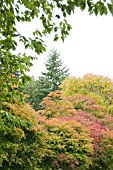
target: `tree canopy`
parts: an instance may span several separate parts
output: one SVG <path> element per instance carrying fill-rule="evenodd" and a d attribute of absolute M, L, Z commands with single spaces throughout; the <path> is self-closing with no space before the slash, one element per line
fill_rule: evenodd
<path fill-rule="evenodd" d="M 73 122 L 76 121 L 80 123 L 88 129 L 90 133 L 90 137 L 91 137 L 93 141 L 91 142 L 93 145 L 93 154 L 90 155 L 92 163 L 90 164 L 89 168 L 87 167 L 86 169 L 90 169 L 94 170 L 97 169 L 112 170 L 113 166 L 112 161 L 113 163 L 112 153 L 113 155 L 113 109 L 112 111 L 113 105 L 113 98 L 109 97 L 113 95 L 113 81 L 105 77 L 90 74 L 86 74 L 83 78 L 70 77 L 64 80 L 61 85 L 62 89 L 63 90 L 52 92 L 45 98 L 43 100 L 41 104 L 42 104 L 43 110 L 39 110 L 38 112 L 41 116 L 45 116 L 47 120 L 51 120 L 54 118 L 58 119 L 61 122 L 67 122 L 73 124 L 77 124 Z M 84 169 L 86 168 L 80 167 L 79 165 L 74 169 Z M 111 110 L 107 109 L 111 107 Z"/>
<path fill-rule="evenodd" d="M 105 97 L 107 93 L 109 88 L 113 88 L 113 82 L 109 79 L 102 77 L 94 75 L 87 75 L 82 78 L 69 78 L 62 83 L 62 89 L 49 93 L 48 96 L 43 99 L 42 103 L 42 109 L 37 112 L 28 104 L 24 103 L 16 103 L 4 102 L 5 107 L 7 110 L 1 112 L 0 117 L 0 134 L 1 138 L 0 151 L 0 168 L 4 170 L 8 169 L 11 170 L 30 169 L 49 170 L 51 169 L 56 170 L 60 169 L 65 170 L 91 170 L 100 169 L 107 170 L 105 169 L 112 170 L 113 168 L 113 156 L 113 109 L 110 113 L 106 108 L 113 106 L 113 101 L 109 102 Z M 113 92 L 112 90 L 109 96 L 112 96 Z M 64 87 L 66 82 L 67 87 L 68 88 Z M 70 96 L 69 90 L 72 94 Z M 103 86 L 103 81 L 105 83 Z M 70 88 L 73 86 L 75 88 Z"/>

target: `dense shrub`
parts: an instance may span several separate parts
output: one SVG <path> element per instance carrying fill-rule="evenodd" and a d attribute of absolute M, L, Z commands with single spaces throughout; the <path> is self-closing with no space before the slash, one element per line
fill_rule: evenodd
<path fill-rule="evenodd" d="M 25 119 L 21 119 L 20 117 L 16 115 L 12 115 L 11 113 L 7 112 L 2 112 L 0 115 L 0 168 L 3 170 L 13 170 L 17 169 L 18 170 L 29 169 L 33 169 L 38 166 L 40 165 L 40 159 L 41 161 L 43 155 L 44 139 L 44 134 L 40 129 L 38 126 L 34 129 L 32 124 L 33 123 Z"/>

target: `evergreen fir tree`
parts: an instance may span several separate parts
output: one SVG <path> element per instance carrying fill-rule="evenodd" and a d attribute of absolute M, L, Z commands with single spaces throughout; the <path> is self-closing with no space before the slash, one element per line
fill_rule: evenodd
<path fill-rule="evenodd" d="M 36 111 L 40 109 L 40 104 L 44 97 L 45 97 L 51 92 L 60 89 L 59 86 L 64 79 L 69 76 L 69 69 L 67 69 L 65 65 L 65 67 L 63 67 L 63 63 L 61 59 L 60 58 L 60 54 L 56 51 L 58 50 L 52 49 L 54 50 L 51 50 L 45 63 L 45 72 L 40 73 L 42 74 L 35 82 L 35 86 L 33 86 L 37 88 L 31 89 L 35 92 L 32 92 L 33 96 L 31 95 L 30 94 L 29 101 L 33 101 L 31 103 Z M 32 87 L 32 82 L 31 85 Z M 33 83 L 34 85 L 34 82 Z"/>
<path fill-rule="evenodd" d="M 45 64 L 46 71 L 44 72 L 42 72 L 42 76 L 39 78 L 40 80 L 44 78 L 45 80 L 46 87 L 50 89 L 50 91 L 54 91 L 58 89 L 59 87 L 59 86 L 64 79 L 68 76 L 69 76 L 69 69 L 68 69 L 65 67 L 63 67 L 63 63 L 61 59 L 60 58 L 60 54 L 56 51 L 58 50 L 54 50 L 54 49 L 50 51 L 50 54 L 49 54 Z"/>

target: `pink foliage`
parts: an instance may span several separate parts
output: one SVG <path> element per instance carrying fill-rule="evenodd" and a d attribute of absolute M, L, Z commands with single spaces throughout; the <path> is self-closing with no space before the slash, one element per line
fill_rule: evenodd
<path fill-rule="evenodd" d="M 92 115 L 82 111 L 78 111 L 76 115 L 73 117 L 69 117 L 57 118 L 61 121 L 75 121 L 75 120 L 86 126 L 90 131 L 90 132 L 91 137 L 93 137 L 93 142 L 96 143 L 96 142 L 98 143 L 102 141 L 102 138 L 103 134 L 108 128 L 102 125 L 102 123 L 99 119 Z"/>

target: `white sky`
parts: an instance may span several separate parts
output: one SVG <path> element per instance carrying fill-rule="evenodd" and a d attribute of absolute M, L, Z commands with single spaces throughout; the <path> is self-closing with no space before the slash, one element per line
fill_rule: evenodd
<path fill-rule="evenodd" d="M 35 78 L 39 76 L 44 69 L 44 62 L 50 49 L 54 48 L 58 50 L 61 54 L 60 56 L 63 60 L 65 66 L 66 64 L 70 70 L 71 76 L 83 76 L 84 74 L 91 73 L 99 75 L 107 76 L 111 78 L 113 78 L 113 18 L 110 14 L 106 16 L 97 16 L 93 15 L 89 16 L 89 15 L 86 11 L 82 12 L 81 11 L 77 9 L 74 15 L 70 17 L 69 18 L 69 22 L 72 26 L 72 29 L 69 36 L 66 39 L 64 43 L 60 41 L 57 42 L 53 42 L 52 39 L 53 37 L 50 35 L 46 37 L 45 41 L 48 47 L 47 52 L 42 55 L 38 56 L 38 60 L 34 61 L 34 65 L 31 70 L 30 75 L 34 75 L 36 77 Z M 23 27 L 24 30 L 25 28 L 25 32 L 32 30 L 33 25 L 32 23 L 32 27 L 26 28 L 28 27 Z"/>

